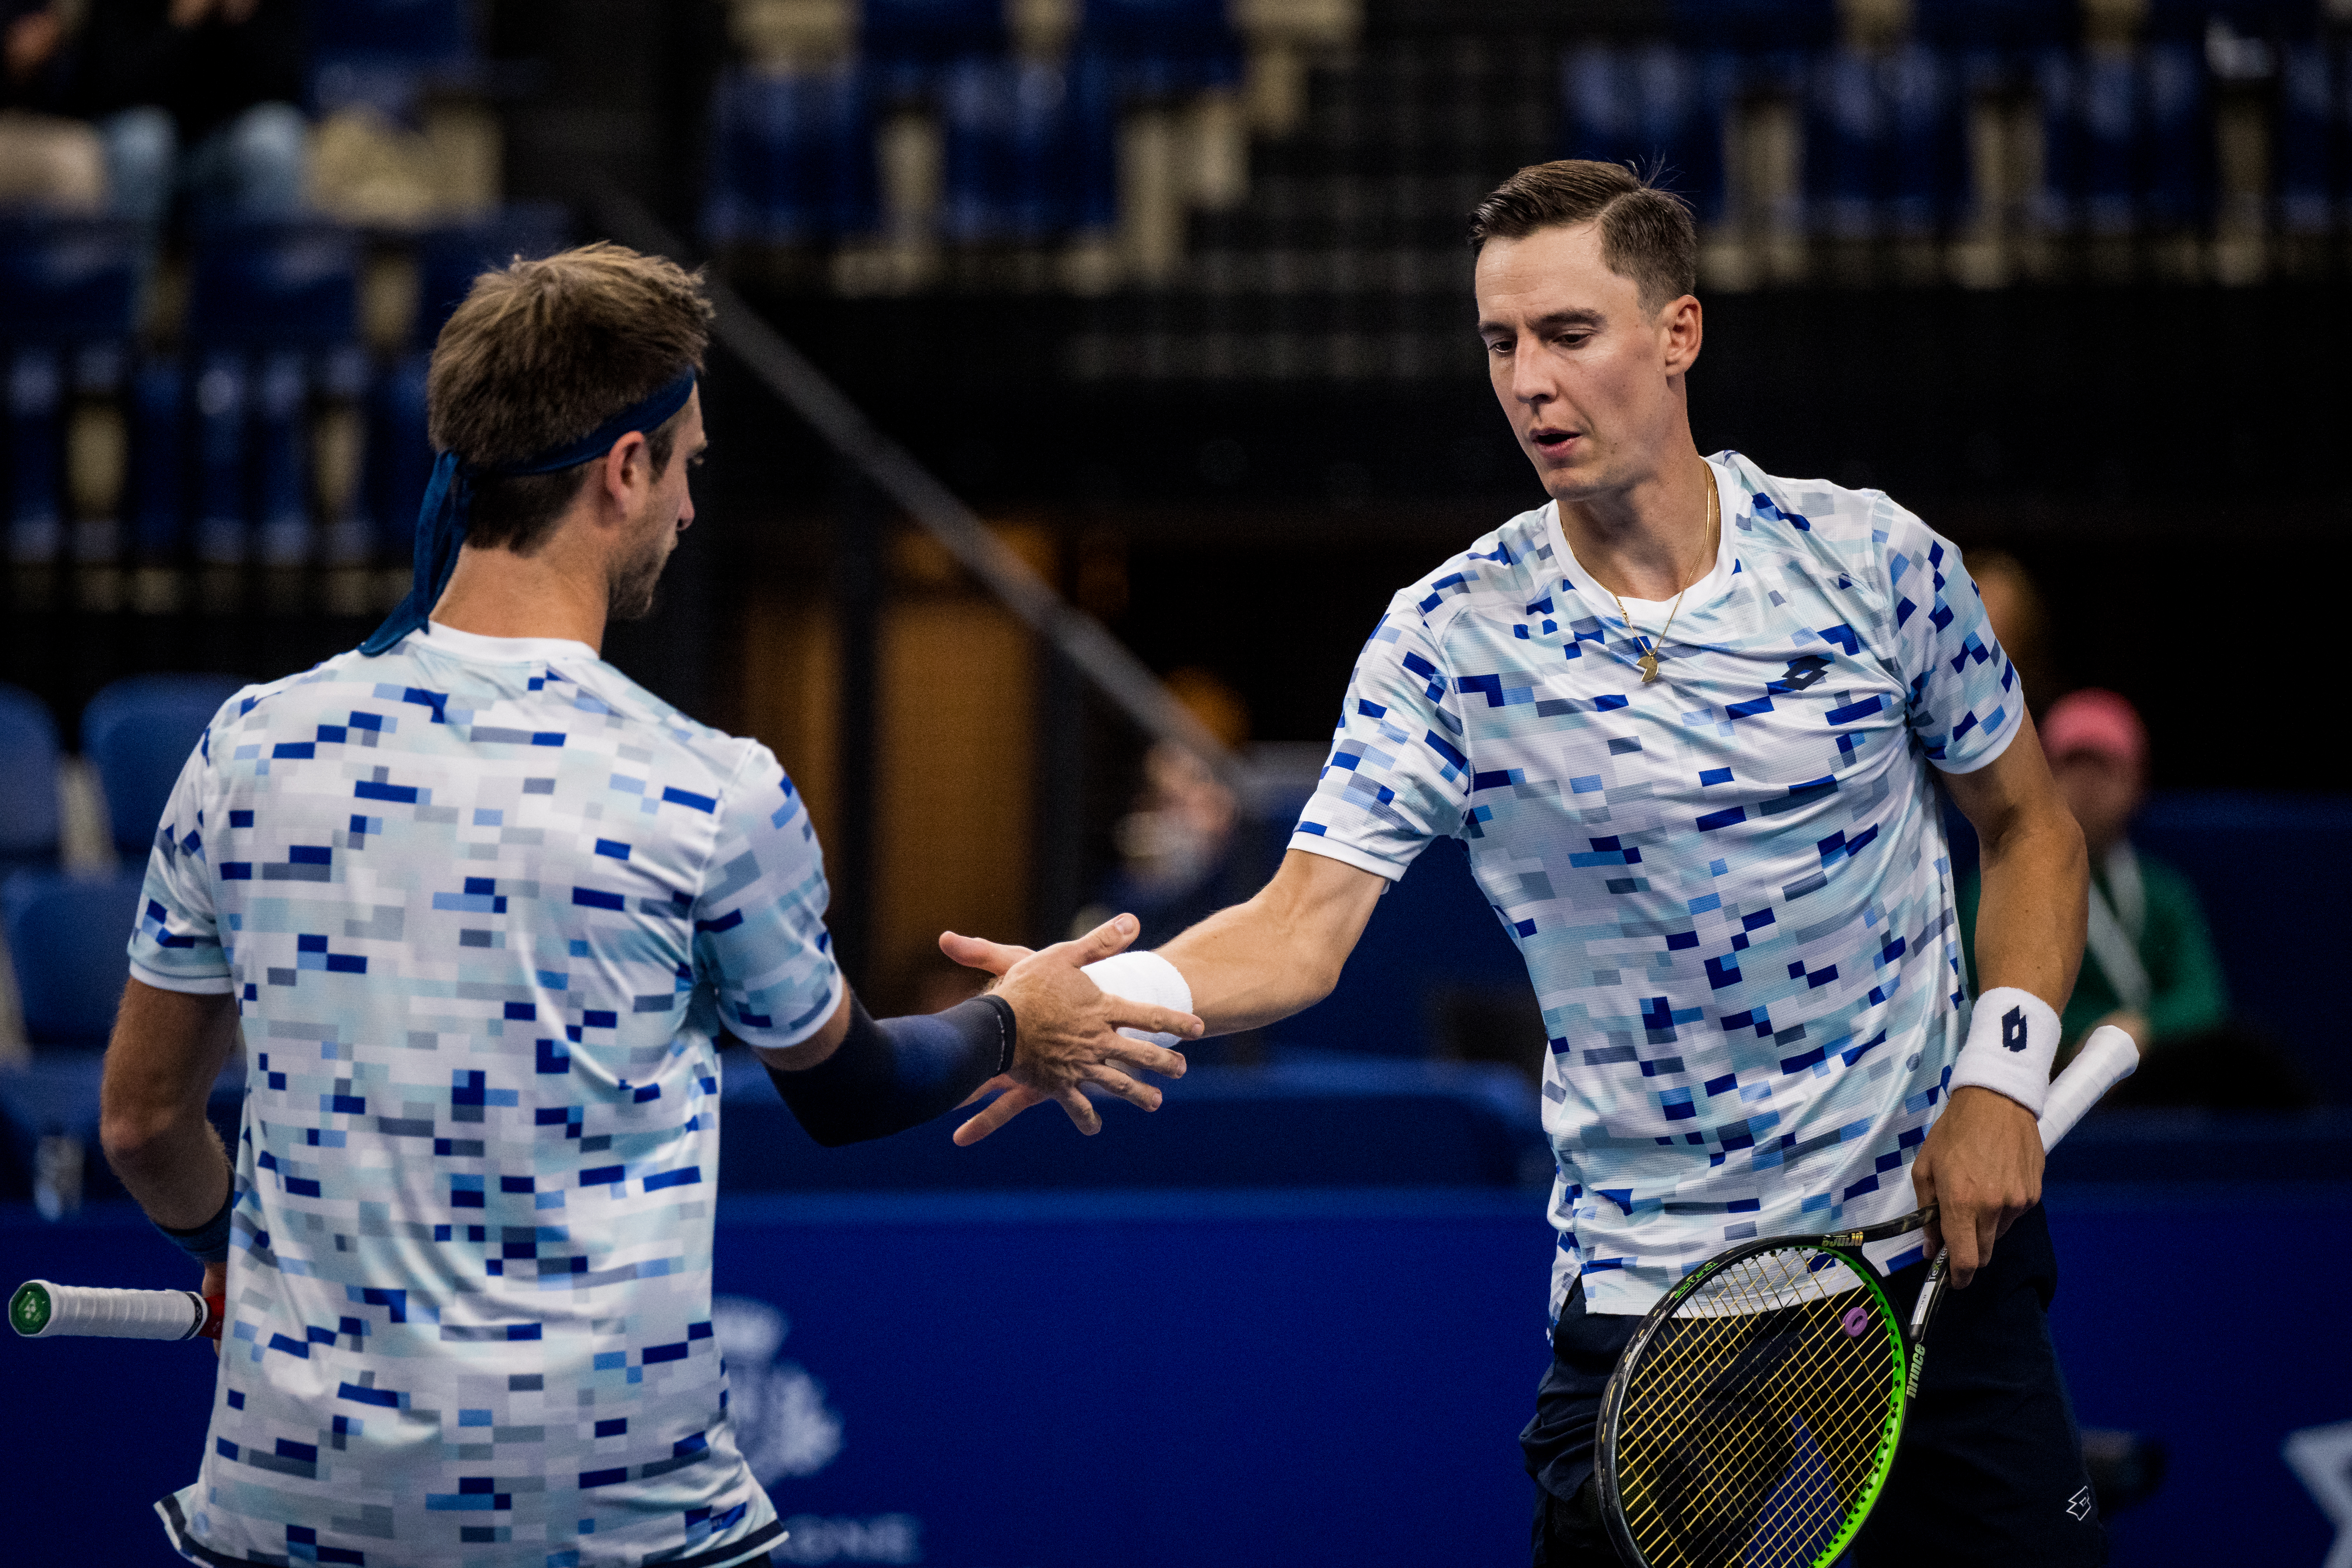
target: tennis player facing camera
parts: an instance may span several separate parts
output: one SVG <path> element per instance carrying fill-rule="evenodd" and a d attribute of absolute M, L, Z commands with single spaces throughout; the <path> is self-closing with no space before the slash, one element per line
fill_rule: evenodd
<path fill-rule="evenodd" d="M 128 1188 L 227 1299 L 221 1369 L 199 1479 L 156 1506 L 183 1557 L 209 1564 L 321 1561 L 391 1568 L 761 1563 L 785 1533 L 731 1435 L 710 1308 L 720 1027 L 750 1042 L 803 1126 L 830 1145 L 919 1124 L 1001 1078 L 1097 1129 L 1087 1081 L 1151 1108 L 1160 1097 L 1121 1068 L 1181 1073 L 1181 1056 L 1118 1036 L 1118 1025 L 1197 1034 L 1182 1012 L 1106 996 L 1078 967 L 1125 946 L 1130 917 L 1015 966 L 993 994 L 931 1016 L 870 1019 L 836 969 L 823 922 L 827 886 L 806 811 L 767 748 L 695 724 L 598 658 L 607 621 L 646 614 L 666 559 L 694 516 L 688 475 L 706 447 L 697 382 L 710 313 L 695 279 L 667 261 L 597 245 L 482 276 L 438 338 L 427 393 L 437 464 L 419 528 L 415 593 L 360 649 L 229 701 L 188 762 L 156 836 L 104 1084 L 103 1142 Z M 206 1091 L 229 1051 L 243 1048 L 251 1085 L 233 1166 L 204 1118 Z"/>
<path fill-rule="evenodd" d="M 1523 169 L 1475 211 L 1475 300 L 1495 394 L 1549 497 L 1397 595 L 1360 654 L 1322 779 L 1269 886 L 1151 953 L 1124 953 L 1097 969 L 1102 984 L 1198 1013 L 1213 1033 L 1262 1026 L 1328 994 L 1383 889 L 1436 839 L 1454 837 L 1527 963 L 1547 1025 L 1543 1114 L 1557 1156 L 1553 1358 L 1521 1442 L 1538 1487 L 1537 1563 L 1613 1564 L 1590 1479 L 1602 1387 L 1640 1317 L 1675 1279 L 1743 1238 L 1849 1228 L 1938 1205 L 1955 1283 L 1888 1487 L 1850 1561 L 1876 1564 L 2091 1564 L 2105 1554 L 2043 1314 L 2055 1281 L 2036 1123 L 2084 935 L 2085 854 L 1958 551 L 1884 494 L 1772 476 L 1736 452 L 1702 458 L 1689 430 L 1686 391 L 1703 342 L 1692 224 L 1682 204 L 1612 164 L 1566 161 Z M 1938 775 L 1982 837 L 1984 887 L 1974 1015 L 1959 980 L 1955 887 L 1934 789 Z M 1873 1252 L 1906 1315 L 1927 1268 L 1916 1231 Z M 1022 952 L 960 942 L 955 956 L 994 969 Z M 1034 1098 L 1016 1090 L 969 1124 L 982 1132 Z"/>

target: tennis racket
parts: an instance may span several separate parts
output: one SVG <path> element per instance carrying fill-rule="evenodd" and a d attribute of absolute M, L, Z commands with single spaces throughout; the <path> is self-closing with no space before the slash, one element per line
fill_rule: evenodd
<path fill-rule="evenodd" d="M 1763 1239 L 1726 1251 L 1678 1282 L 1642 1320 L 1605 1388 L 1599 1419 L 1595 1479 L 1601 1514 L 1628 1568 L 1827 1568 L 1863 1525 L 1885 1482 L 1925 1360 L 1925 1335 L 1945 1284 L 1948 1253 L 1934 1258 L 1907 1326 L 1899 1320 L 1861 1246 L 1923 1228 L 1936 1215 L 1933 1207 L 1878 1225 L 1843 1232 Z M 2137 1066 L 2137 1048 L 2119 1028 L 2097 1029 L 2051 1088 L 2039 1125 L 2045 1151 L 2058 1142 L 2094 1103 Z"/>
<path fill-rule="evenodd" d="M 67 1286 L 34 1279 L 20 1286 L 10 1299 L 9 1321 L 20 1337 L 39 1338 L 72 1335 L 165 1340 L 220 1339 L 224 1312 L 224 1297 L 177 1289 L 163 1290 Z"/>

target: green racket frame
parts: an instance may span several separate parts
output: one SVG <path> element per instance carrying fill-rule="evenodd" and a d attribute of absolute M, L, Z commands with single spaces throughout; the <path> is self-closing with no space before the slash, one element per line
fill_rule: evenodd
<path fill-rule="evenodd" d="M 1848 1546 L 1871 1512 L 1891 1470 L 1915 1383 L 1911 1371 L 1912 1340 L 1876 1277 L 1877 1272 L 1857 1250 L 1863 1245 L 1923 1228 L 1935 1215 L 1933 1207 L 1864 1228 L 1811 1236 L 1788 1236 L 1760 1239 L 1719 1255 L 1676 1283 L 1646 1313 L 1625 1347 L 1605 1389 L 1597 1424 L 1594 1477 L 1602 1518 L 1626 1568 L 1654 1568 L 1633 1541 L 1625 1520 L 1617 1461 L 1619 1428 L 1628 1388 L 1648 1346 L 1679 1304 L 1725 1269 L 1765 1253 L 1794 1247 L 1809 1248 L 1838 1257 L 1868 1290 L 1879 1308 L 1878 1321 L 1892 1343 L 1891 1402 L 1874 1465 L 1831 1542 L 1813 1560 L 1812 1568 L 1826 1568 Z"/>

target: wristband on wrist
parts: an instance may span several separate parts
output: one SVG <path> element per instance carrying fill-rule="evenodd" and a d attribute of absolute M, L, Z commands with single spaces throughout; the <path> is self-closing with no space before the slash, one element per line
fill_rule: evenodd
<path fill-rule="evenodd" d="M 1948 1089 L 1980 1086 L 2009 1098 L 2039 1117 L 2045 1102 L 2060 1035 L 2059 1016 L 2045 1001 L 2018 987 L 1996 987 L 1977 998 L 1969 1035 L 1949 1075 Z"/>
<path fill-rule="evenodd" d="M 1008 1073 L 1013 1062 L 1017 1039 L 1017 1017 L 1011 1005 L 1002 997 L 991 993 L 984 993 L 974 999 L 988 1005 L 997 1016 L 1001 1036 L 1001 1055 L 996 1075 Z"/>
<path fill-rule="evenodd" d="M 195 1260 L 207 1264 L 224 1262 L 228 1256 L 232 1217 L 236 1195 L 233 1178 L 229 1192 L 217 1213 L 203 1226 L 191 1230 L 176 1230 L 155 1223 L 155 1228 Z"/>
<path fill-rule="evenodd" d="M 1189 984 L 1172 963 L 1155 952 L 1128 951 L 1081 967 L 1081 971 L 1108 994 L 1187 1013 L 1192 1012 L 1192 998 Z M 1181 1044 L 1179 1036 L 1129 1027 L 1118 1031 L 1125 1037 L 1165 1047 L 1175 1047 Z"/>

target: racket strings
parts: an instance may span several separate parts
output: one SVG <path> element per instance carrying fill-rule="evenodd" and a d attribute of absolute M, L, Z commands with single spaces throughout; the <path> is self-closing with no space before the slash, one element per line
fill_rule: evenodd
<path fill-rule="evenodd" d="M 1629 1530 L 1654 1568 L 1779 1568 L 1814 1561 L 1877 1467 L 1891 1409 L 1895 1356 L 1880 1312 L 1872 1310 L 1860 1334 L 1847 1328 L 1853 1307 L 1873 1303 L 1832 1254 L 1782 1248 L 1735 1262 L 1694 1291 L 1653 1337 L 1626 1392 L 1617 1446 L 1620 1497 Z"/>
<path fill-rule="evenodd" d="M 1695 1467 L 1686 1431 L 1681 1448 L 1669 1450 L 1662 1468 L 1673 1471 L 1649 1511 L 1688 1541 L 1697 1561 L 1726 1561 L 1736 1551 L 1747 1561 L 1771 1562 L 1792 1531 L 1805 1542 L 1818 1535 L 1825 1466 L 1816 1463 L 1795 1488 L 1783 1487 L 1768 1512 L 1759 1518 L 1759 1489 L 1788 1476 L 1794 1455 L 1792 1433 L 1836 1426 L 1834 1409 L 1798 1410 L 1788 1396 L 1790 1350 L 1806 1342 L 1791 1338 L 1791 1325 L 1751 1312 L 1727 1321 L 1718 1302 L 1714 1316 L 1686 1319 L 1686 1326 L 1704 1330 L 1687 1336 L 1686 1352 L 1701 1347 L 1694 1366 L 1711 1352 L 1717 1363 L 1690 1426 L 1702 1426 L 1717 1441 Z M 1726 1280 L 1715 1294 L 1737 1291 L 1748 1299 L 1730 1303 L 1775 1310 L 1800 1295 L 1821 1301 L 1830 1295 L 1804 1274 L 1792 1273 L 1784 1262 L 1759 1261 L 1746 1279 Z M 1696 1518 L 1689 1507 L 1671 1507 L 1675 1494 L 1696 1491 L 1706 1493 L 1711 1506 Z M 1687 1374 L 1677 1386 L 1687 1399 L 1693 1394 Z M 1728 1486 L 1717 1478 L 1727 1468 L 1734 1479 Z M 1746 1395 L 1727 1398 L 1726 1390 L 1746 1390 Z"/>

